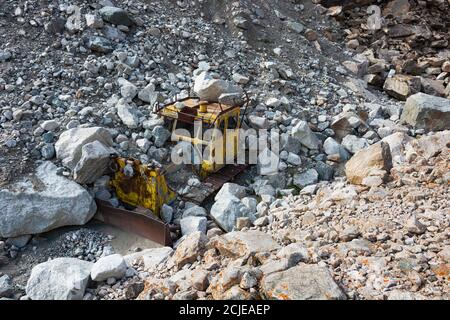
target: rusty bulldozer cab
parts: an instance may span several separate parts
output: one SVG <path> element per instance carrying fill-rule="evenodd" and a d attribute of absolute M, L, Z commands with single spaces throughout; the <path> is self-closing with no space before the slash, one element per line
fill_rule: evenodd
<path fill-rule="evenodd" d="M 210 175 L 218 172 L 226 166 L 226 159 L 236 159 L 238 149 L 239 135 L 239 130 L 241 126 L 241 122 L 248 104 L 248 97 L 245 106 L 244 111 L 241 115 L 241 105 L 230 105 L 218 103 L 210 103 L 194 97 L 189 97 L 166 105 L 159 109 L 157 113 L 162 116 L 171 123 L 172 135 L 173 140 L 186 142 L 191 145 L 193 151 L 199 154 L 200 163 L 194 166 L 199 176 L 204 179 Z M 201 125 L 202 130 L 195 133 L 196 123 Z M 187 134 L 182 134 L 180 129 L 187 130 Z M 216 129 L 211 131 L 207 133 L 207 129 Z"/>

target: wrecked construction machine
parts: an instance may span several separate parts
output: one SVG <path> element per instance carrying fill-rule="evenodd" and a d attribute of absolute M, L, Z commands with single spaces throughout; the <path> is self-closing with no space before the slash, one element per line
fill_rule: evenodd
<path fill-rule="evenodd" d="M 227 182 L 231 181 L 248 166 L 244 164 L 227 164 L 229 159 L 236 159 L 239 140 L 239 129 L 243 121 L 249 102 L 247 94 L 244 102 L 231 105 L 217 102 L 210 103 L 195 97 L 187 97 L 165 105 L 159 108 L 154 107 L 154 111 L 165 119 L 166 124 L 171 127 L 173 143 L 181 142 L 191 147 L 191 155 L 198 157 L 191 162 L 192 169 L 202 181 L 201 186 L 187 195 L 182 195 L 183 200 L 193 202 L 200 205 L 213 195 Z M 143 164 L 137 159 L 126 159 L 112 155 L 110 164 L 111 186 L 115 192 L 117 197 L 123 204 L 123 208 L 114 207 L 107 201 L 97 200 L 99 210 L 98 219 L 126 231 L 134 233 L 166 246 L 173 244 L 171 233 L 177 230 L 176 226 L 165 223 L 160 219 L 160 212 L 163 205 L 172 203 L 178 196 L 167 183 L 166 174 L 177 169 L 175 165 L 169 165 L 165 167 L 155 162 Z M 207 139 L 203 135 L 207 129 L 213 129 Z"/>

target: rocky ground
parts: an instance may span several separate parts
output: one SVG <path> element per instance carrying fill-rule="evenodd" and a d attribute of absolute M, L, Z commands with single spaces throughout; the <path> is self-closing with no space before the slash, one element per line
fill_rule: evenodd
<path fill-rule="evenodd" d="M 380 29 L 371 31 L 367 8 L 377 1 L 269 1 L 261 0 L 221 1 L 89 1 L 7 1 L 0 7 L 0 271 L 0 298 L 45 299 L 449 299 L 449 230 L 450 64 L 447 17 L 450 12 L 450 3 L 445 0 L 420 1 L 394 0 L 380 3 Z M 243 127 L 269 130 L 272 141 L 280 140 L 280 153 L 274 165 L 265 165 L 272 152 L 263 149 L 255 164 L 235 183 L 225 184 L 212 202 L 203 208 L 182 199 L 203 185 L 195 173 L 174 173 L 179 181 L 172 186 L 178 194 L 175 202 L 162 208 L 161 219 L 181 229 L 173 235 L 175 247 L 142 248 L 128 255 L 116 254 L 110 244 L 112 237 L 85 227 L 61 234 L 45 251 L 40 240 L 45 233 L 60 227 L 86 224 L 96 213 L 95 197 L 120 206 L 106 172 L 111 152 L 161 166 L 170 164 L 170 128 L 154 111 L 153 106 L 191 95 L 216 102 L 240 98 L 245 90 L 251 99 Z"/>

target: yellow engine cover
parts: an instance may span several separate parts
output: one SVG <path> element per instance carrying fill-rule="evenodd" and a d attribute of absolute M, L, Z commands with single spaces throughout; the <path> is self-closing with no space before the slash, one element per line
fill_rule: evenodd
<path fill-rule="evenodd" d="M 169 187 L 164 176 L 159 168 L 154 168 L 147 165 L 141 164 L 139 160 L 133 159 L 126 159 L 117 157 L 112 159 L 113 162 L 114 176 L 110 183 L 115 189 L 118 198 L 122 201 L 131 205 L 144 207 L 151 210 L 155 215 L 159 217 L 160 210 L 163 204 L 167 204 L 176 198 L 176 194 Z"/>

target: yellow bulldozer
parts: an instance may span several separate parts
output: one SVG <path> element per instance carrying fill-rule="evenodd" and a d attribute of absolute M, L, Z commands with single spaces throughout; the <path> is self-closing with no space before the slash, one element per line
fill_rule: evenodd
<path fill-rule="evenodd" d="M 159 108 L 155 107 L 154 111 L 163 117 L 171 130 L 174 143 L 181 141 L 191 146 L 193 150 L 205 150 L 197 163 L 193 163 L 194 170 L 202 180 L 204 190 L 192 198 L 186 199 L 200 204 L 208 197 L 220 189 L 224 183 L 228 182 L 245 169 L 246 165 L 236 165 L 228 164 L 227 159 L 235 159 L 237 154 L 239 139 L 239 130 L 249 102 L 248 96 L 244 104 L 227 105 L 216 102 L 210 103 L 195 97 L 188 97 L 165 105 Z M 110 183 L 116 193 L 118 199 L 135 210 L 122 209 L 111 207 L 106 201 L 97 201 L 100 211 L 101 220 L 166 245 L 171 243 L 169 227 L 158 219 L 162 206 L 171 202 L 176 198 L 176 193 L 169 187 L 165 175 L 167 170 L 156 163 L 143 164 L 137 159 L 128 159 L 111 156 L 111 166 L 112 177 Z M 207 129 L 212 129 L 207 140 L 203 134 Z M 195 132 L 196 124 L 200 124 L 201 132 Z"/>

